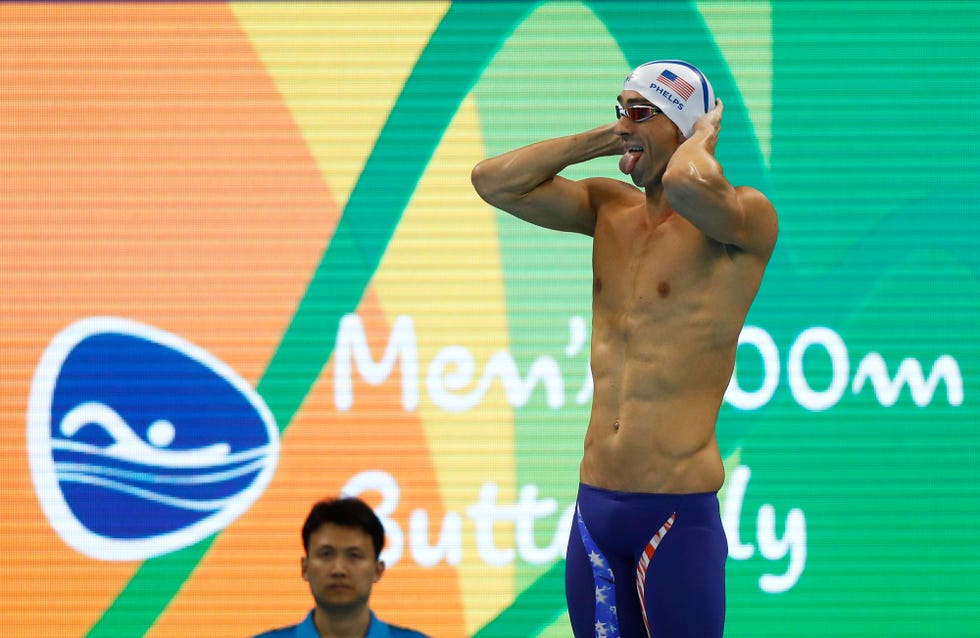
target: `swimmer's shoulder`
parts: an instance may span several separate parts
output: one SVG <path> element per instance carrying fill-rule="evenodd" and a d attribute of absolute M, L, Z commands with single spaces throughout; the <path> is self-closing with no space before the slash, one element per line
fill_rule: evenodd
<path fill-rule="evenodd" d="M 645 199 L 644 192 L 635 186 L 621 180 L 604 177 L 593 177 L 582 180 L 582 184 L 587 188 L 593 208 L 597 211 L 606 207 L 629 207 L 641 204 Z"/>

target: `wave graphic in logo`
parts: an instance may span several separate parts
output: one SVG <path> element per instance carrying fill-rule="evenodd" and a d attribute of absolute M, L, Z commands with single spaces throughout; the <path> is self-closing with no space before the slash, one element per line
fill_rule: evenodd
<path fill-rule="evenodd" d="M 120 318 L 96 317 L 77 321 L 56 336 L 43 354 L 32 384 L 28 417 L 28 450 L 35 489 L 47 519 L 65 543 L 87 556 L 104 560 L 143 560 L 192 545 L 230 524 L 262 494 L 274 474 L 279 455 L 279 434 L 270 410 L 251 386 L 228 366 L 203 349 L 162 330 Z"/>

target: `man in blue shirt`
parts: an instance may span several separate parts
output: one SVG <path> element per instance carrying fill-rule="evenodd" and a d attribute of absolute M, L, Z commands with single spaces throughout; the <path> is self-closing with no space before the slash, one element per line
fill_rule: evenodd
<path fill-rule="evenodd" d="M 301 623 L 260 634 L 255 638 L 428 638 L 423 633 L 385 623 L 378 619 L 368 606 L 372 586 L 381 579 L 385 566 L 379 557 L 384 544 L 384 527 L 370 507 L 360 499 L 346 497 L 323 501 L 314 505 L 303 526 L 302 535 L 306 555 L 301 559 L 302 577 L 309 585 L 316 606 Z"/>

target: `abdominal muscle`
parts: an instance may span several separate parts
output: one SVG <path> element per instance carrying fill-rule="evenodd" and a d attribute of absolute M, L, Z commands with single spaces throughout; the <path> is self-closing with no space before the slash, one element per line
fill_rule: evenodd
<path fill-rule="evenodd" d="M 679 215 L 669 214 L 655 225 L 641 209 L 628 208 L 599 216 L 593 243 L 594 280 L 591 363 L 594 383 L 593 405 L 581 467 L 582 483 L 619 491 L 655 493 L 695 493 L 719 490 L 724 482 L 724 469 L 715 434 L 718 413 L 733 370 L 739 332 L 762 275 L 760 265 L 708 239 Z"/>
<path fill-rule="evenodd" d="M 735 345 L 705 344 L 694 334 L 674 334 L 672 339 L 633 348 L 633 354 L 628 355 L 626 341 L 618 334 L 611 338 L 598 326 L 594 326 L 592 361 L 595 388 L 591 418 L 586 436 L 580 479 L 587 484 L 618 491 L 656 493 L 692 493 L 718 491 L 724 482 L 724 469 L 715 434 L 717 416 L 733 365 Z"/>

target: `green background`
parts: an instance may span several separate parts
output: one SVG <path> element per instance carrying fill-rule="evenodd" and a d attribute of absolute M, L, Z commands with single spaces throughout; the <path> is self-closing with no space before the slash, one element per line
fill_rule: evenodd
<path fill-rule="evenodd" d="M 750 15 L 742 26 L 737 3 L 553 3 L 538 9 L 513 32 L 475 87 L 489 155 L 543 138 L 580 131 L 605 122 L 627 69 L 649 59 L 679 57 L 699 64 L 727 105 L 718 153 L 733 184 L 749 184 L 767 192 L 780 213 L 781 238 L 748 323 L 769 332 L 780 353 L 780 382 L 774 396 L 760 410 L 744 411 L 726 403 L 719 419 L 719 442 L 729 460 L 751 468 L 751 479 L 741 508 L 740 542 L 756 544 L 756 514 L 765 503 L 776 508 L 776 537 L 782 536 L 787 512 L 798 507 L 806 515 L 807 561 L 800 580 L 786 592 L 770 594 L 760 591 L 759 576 L 768 573 L 782 575 L 789 559 L 767 560 L 757 548 L 748 560 L 729 560 L 727 636 L 950 636 L 980 633 L 980 549 L 977 379 L 980 378 L 980 162 L 976 152 L 980 8 L 974 3 L 773 3 L 767 8 L 771 22 L 771 152 L 767 166 L 738 81 L 752 82 L 750 50 L 759 45 Z M 499 221 L 514 353 L 525 353 L 527 367 L 540 352 L 562 353 L 569 315 L 589 316 L 589 240 L 543 231 L 501 214 Z M 571 402 L 557 414 L 545 405 L 543 394 L 518 413 L 518 480 L 574 500 L 574 480 L 588 408 Z M 840 336 L 848 351 L 848 388 L 831 408 L 821 411 L 805 409 L 793 396 L 787 370 L 788 352 L 803 330 L 827 326 Z M 956 359 L 963 381 L 962 405 L 949 405 L 946 383 L 939 383 L 930 402 L 916 406 L 906 386 L 892 406 L 883 405 L 868 382 L 856 393 L 850 384 L 861 360 L 876 351 L 893 377 L 904 359 L 918 359 L 926 376 L 940 355 Z M 523 567 L 524 584 L 534 583 L 534 597 L 517 604 L 483 635 L 515 635 L 535 621 L 546 622 L 542 609 L 561 606 L 561 571 Z M 803 358 L 805 377 L 814 392 L 828 389 L 832 379 L 831 359 L 821 347 L 808 348 Z M 763 376 L 758 351 L 740 348 L 737 375 L 745 391 L 759 388 Z M 614 160 L 598 160 L 564 172 L 573 179 L 597 174 L 618 177 Z M 712 32 L 705 19 L 719 4 L 727 4 L 731 33 Z M 565 366 L 567 388 L 581 386 L 581 377 Z M 568 635 L 561 621 L 543 635 Z"/>

